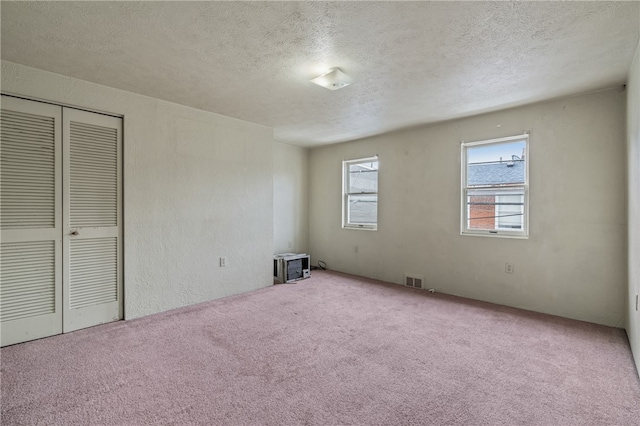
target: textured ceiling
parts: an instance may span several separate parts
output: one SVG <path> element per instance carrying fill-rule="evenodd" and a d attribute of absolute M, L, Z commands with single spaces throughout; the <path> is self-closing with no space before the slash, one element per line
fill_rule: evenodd
<path fill-rule="evenodd" d="M 640 32 L 640 2 L 203 2 L 1 2 L 2 59 L 274 127 L 275 139 L 306 147 L 349 140 L 410 126 L 440 121 L 620 84 L 625 82 Z M 331 92 L 308 81 L 334 65 L 354 78 L 353 85 Z"/>

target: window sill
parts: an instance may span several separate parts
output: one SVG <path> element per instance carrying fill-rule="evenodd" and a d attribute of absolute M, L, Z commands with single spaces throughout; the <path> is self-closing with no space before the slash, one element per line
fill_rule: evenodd
<path fill-rule="evenodd" d="M 529 238 L 528 234 L 523 234 L 497 233 L 491 233 L 487 231 L 485 232 L 464 232 L 464 231 L 459 234 L 462 236 L 474 236 L 494 238 L 518 239 L 527 239 Z"/>
<path fill-rule="evenodd" d="M 348 225 L 344 225 L 343 224 L 342 229 L 355 230 L 372 231 L 376 231 L 378 230 L 377 226 L 374 227 L 370 226 L 366 226 Z"/>

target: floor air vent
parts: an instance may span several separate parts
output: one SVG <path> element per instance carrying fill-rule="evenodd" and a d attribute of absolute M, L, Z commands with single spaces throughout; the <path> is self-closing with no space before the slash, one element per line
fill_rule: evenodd
<path fill-rule="evenodd" d="M 411 287 L 419 288 L 422 289 L 423 287 L 423 278 L 421 277 L 409 276 L 411 275 L 405 275 L 405 285 Z"/>

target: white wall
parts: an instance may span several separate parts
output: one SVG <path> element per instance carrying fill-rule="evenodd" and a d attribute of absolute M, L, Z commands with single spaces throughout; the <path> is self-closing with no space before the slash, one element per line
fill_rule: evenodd
<path fill-rule="evenodd" d="M 304 253 L 308 252 L 308 220 L 309 216 L 308 207 L 308 149 L 282 143 L 274 142 L 273 147 L 273 178 L 274 254 L 289 252 Z"/>
<path fill-rule="evenodd" d="M 124 115 L 124 245 L 125 317 L 129 319 L 262 287 L 272 284 L 273 225 L 272 132 L 269 128 L 99 85 L 3 61 L 2 66 L 2 92 L 10 93 Z M 218 261 L 219 256 L 227 256 L 228 267 L 220 268 Z"/>
<path fill-rule="evenodd" d="M 628 217 L 629 221 L 628 236 L 628 257 L 629 261 L 628 278 L 628 302 L 627 331 L 638 371 L 640 372 L 640 314 L 636 307 L 636 298 L 640 291 L 640 42 L 630 71 L 627 87 L 627 121 L 628 177 Z"/>
<path fill-rule="evenodd" d="M 620 88 L 508 110 L 310 150 L 310 251 L 315 261 L 323 259 L 331 269 L 397 283 L 402 283 L 404 272 L 425 276 L 427 286 L 442 292 L 618 327 L 624 327 L 627 269 L 626 252 L 625 94 Z M 460 141 L 480 140 L 519 134 L 530 130 L 530 239 L 522 240 L 460 235 Z M 341 230 L 341 164 L 342 160 L 377 155 L 380 162 L 378 231 Z M 514 274 L 505 274 L 505 262 L 514 263 Z M 359 245 L 359 252 L 354 254 L 354 245 Z"/>

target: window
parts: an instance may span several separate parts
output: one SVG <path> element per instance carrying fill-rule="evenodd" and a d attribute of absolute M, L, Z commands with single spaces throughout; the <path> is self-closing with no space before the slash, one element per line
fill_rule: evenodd
<path fill-rule="evenodd" d="M 528 238 L 528 134 L 523 135 L 477 142 L 463 143 L 461 156 L 462 192 L 461 233 L 465 235 L 477 235 Z"/>
<path fill-rule="evenodd" d="M 347 161 L 343 161 L 343 228 L 368 229 L 377 230 L 378 181 L 378 157 L 367 158 Z"/>

